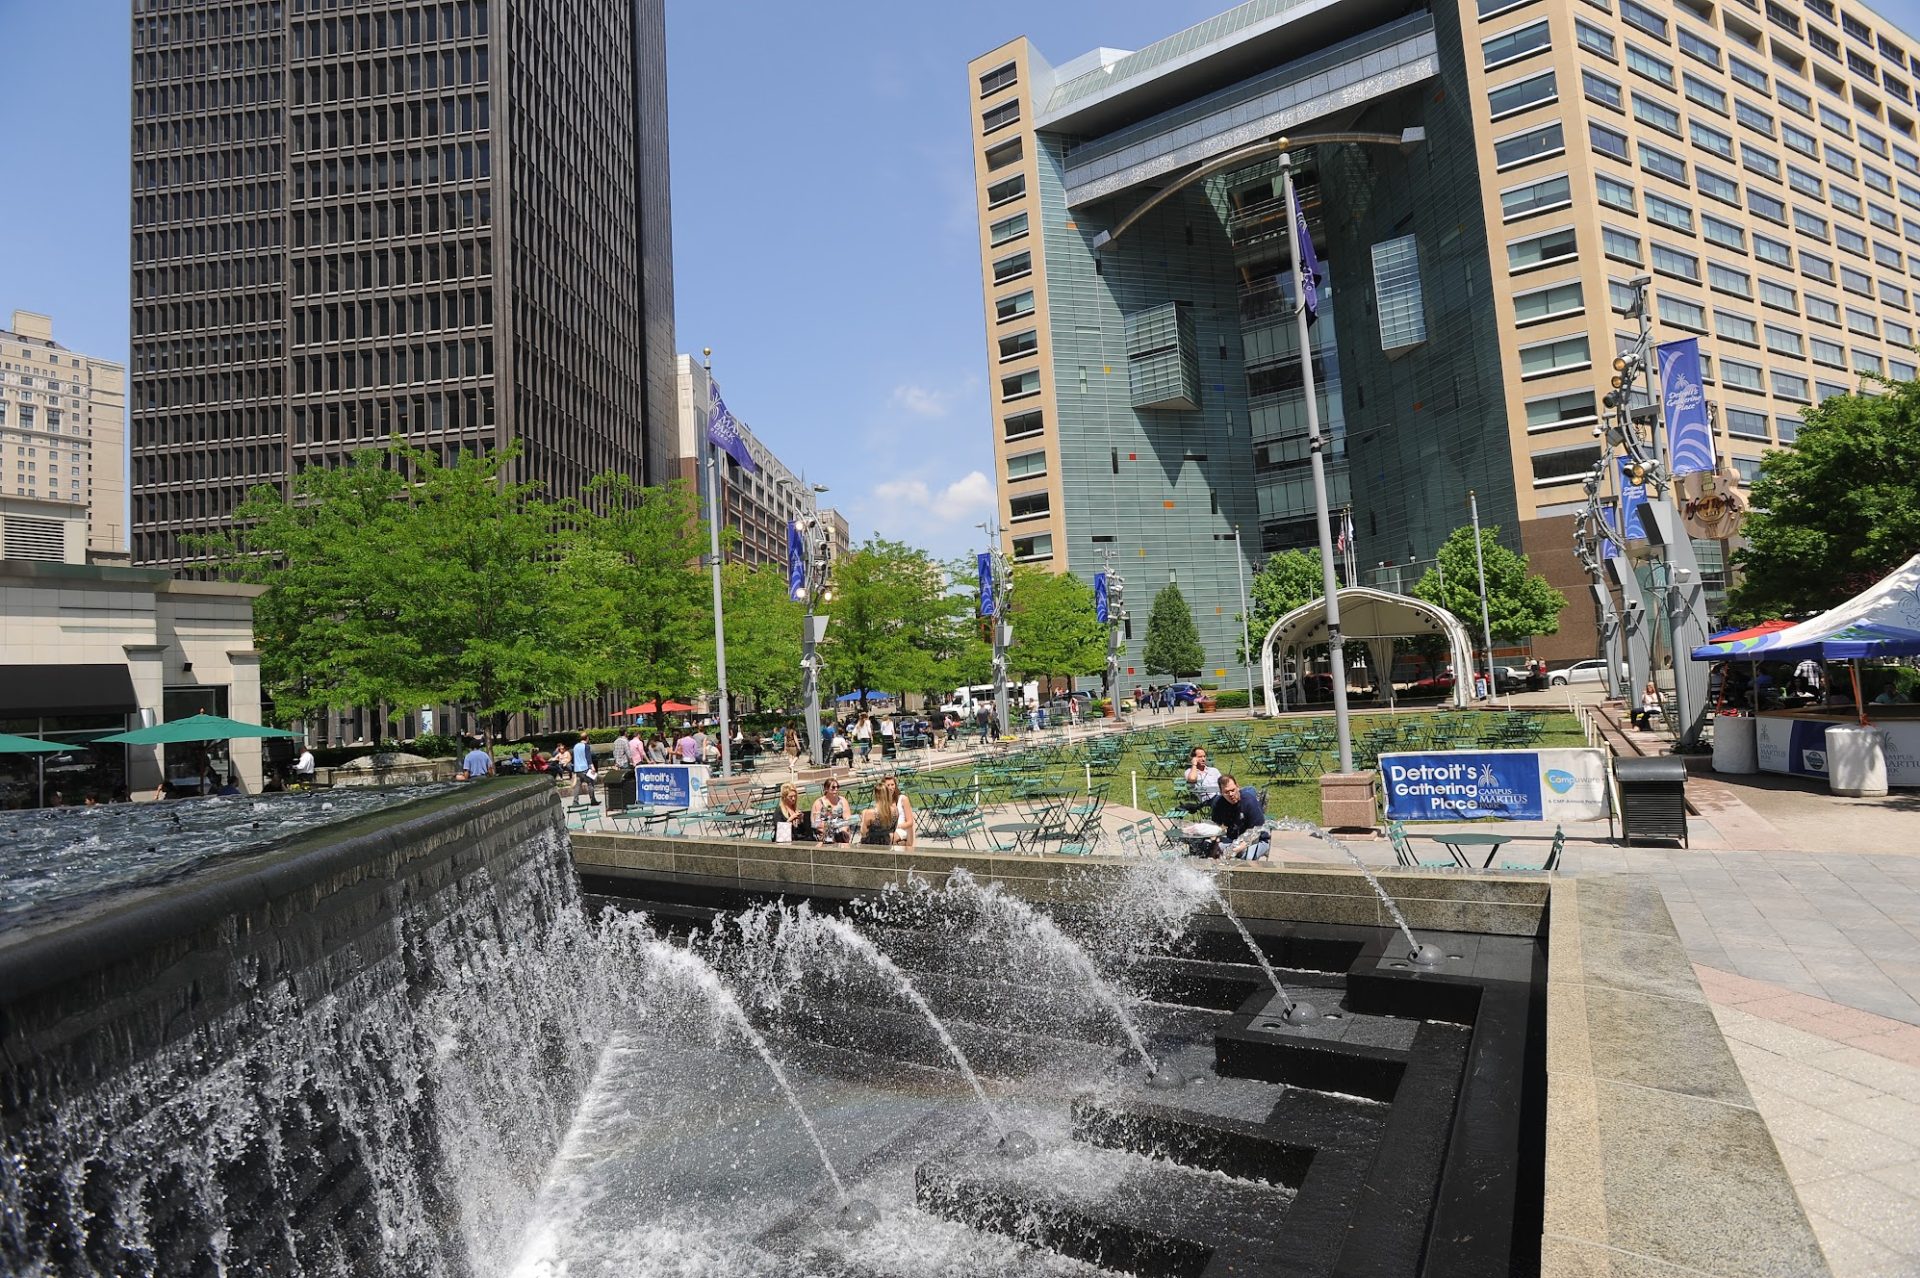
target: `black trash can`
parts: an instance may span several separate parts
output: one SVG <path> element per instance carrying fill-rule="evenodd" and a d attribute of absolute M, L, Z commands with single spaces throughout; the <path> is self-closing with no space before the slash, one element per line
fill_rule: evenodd
<path fill-rule="evenodd" d="M 630 767 L 622 769 L 610 767 L 603 775 L 604 802 L 607 811 L 611 811 L 634 806 L 636 802 L 636 771 Z"/>
<path fill-rule="evenodd" d="M 1619 793 L 1623 842 L 1630 847 L 1638 839 L 1673 839 L 1687 846 L 1688 834 L 1685 796 L 1686 772 L 1684 761 L 1676 756 L 1615 759 L 1614 772 Z"/>

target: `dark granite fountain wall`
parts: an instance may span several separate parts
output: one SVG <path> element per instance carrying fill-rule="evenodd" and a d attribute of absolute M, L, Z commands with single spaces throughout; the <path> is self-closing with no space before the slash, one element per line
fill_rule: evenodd
<path fill-rule="evenodd" d="M 426 799 L 252 854 L 167 887 L 124 894 L 55 925 L 17 931 L 0 941 L 0 1271 L 69 1274 L 263 1273 L 457 1275 L 493 1265 L 516 1236 L 542 1169 L 558 1144 L 592 1063 L 594 1030 L 578 1022 L 590 969 L 561 822 L 548 785 L 528 780 Z"/>

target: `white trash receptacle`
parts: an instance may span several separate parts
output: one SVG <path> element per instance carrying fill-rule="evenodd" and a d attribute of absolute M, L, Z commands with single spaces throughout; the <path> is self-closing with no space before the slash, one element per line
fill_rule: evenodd
<path fill-rule="evenodd" d="M 1759 772 L 1757 749 L 1757 721 L 1751 716 L 1722 714 L 1712 718 L 1713 738 L 1713 768 L 1715 772 L 1733 775 L 1749 775 Z"/>
<path fill-rule="evenodd" d="M 1849 797 L 1880 797 L 1889 793 L 1884 733 L 1876 727 L 1855 725 L 1833 725 L 1826 730 L 1825 739 L 1830 790 L 1834 794 Z"/>

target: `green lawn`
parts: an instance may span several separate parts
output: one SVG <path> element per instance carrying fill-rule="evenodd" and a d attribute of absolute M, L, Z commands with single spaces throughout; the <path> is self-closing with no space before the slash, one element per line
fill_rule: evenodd
<path fill-rule="evenodd" d="M 1177 741 L 1208 746 L 1214 765 L 1261 790 L 1270 819 L 1294 818 L 1318 822 L 1321 816 L 1318 784 L 1315 778 L 1291 781 L 1270 779 L 1251 757 L 1269 737 L 1282 732 L 1298 734 L 1313 724 L 1332 734 L 1332 715 L 1282 717 L 1275 720 L 1189 720 L 1163 726 L 1148 726 L 1130 733 L 1111 776 L 1094 778 L 1094 790 L 1114 804 L 1132 804 L 1137 772 L 1139 807 L 1155 813 L 1171 809 L 1183 792 L 1183 764 L 1163 769 L 1155 760 L 1155 745 L 1170 749 Z M 1352 720 L 1356 754 L 1370 729 L 1408 725 L 1424 733 L 1435 719 L 1491 732 L 1502 712 L 1421 712 L 1356 714 Z M 1034 751 L 1043 761 L 1036 774 L 1041 781 L 1079 794 L 1086 790 L 1086 769 L 1071 748 L 1063 751 L 1054 743 L 1043 743 Z M 1576 717 L 1560 711 L 1542 716 L 1543 733 L 1535 747 L 1577 747 L 1586 745 Z M 982 771 L 975 763 L 923 771 L 908 786 L 910 792 L 934 777 L 956 780 Z M 1221 752 L 1210 739 L 1214 729 L 1247 734 L 1247 750 Z M 1011 786 L 991 784 L 982 772 L 981 800 L 989 804 L 1015 799 Z M 1322 768 L 1329 770 L 1336 764 L 1331 746 L 1324 752 Z"/>

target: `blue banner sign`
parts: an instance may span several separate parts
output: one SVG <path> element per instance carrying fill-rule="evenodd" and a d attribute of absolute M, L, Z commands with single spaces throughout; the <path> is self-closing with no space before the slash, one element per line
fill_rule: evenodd
<path fill-rule="evenodd" d="M 645 765 L 635 769 L 635 803 L 646 807 L 703 810 L 707 805 L 708 768 L 704 765 Z"/>
<path fill-rule="evenodd" d="M 1487 818 L 1564 821 L 1598 819 L 1606 814 L 1606 760 L 1602 751 L 1583 749 L 1461 751 L 1380 755 L 1380 768 L 1385 784 L 1387 817 L 1405 821 L 1455 821 Z"/>
<path fill-rule="evenodd" d="M 1633 483 L 1629 477 L 1630 468 L 1635 464 L 1631 458 L 1623 457 L 1617 459 L 1619 470 L 1621 527 L 1628 542 L 1644 542 L 1646 538 L 1642 509 L 1647 499 L 1646 485 Z"/>
<path fill-rule="evenodd" d="M 806 596 L 807 557 L 804 539 L 801 535 L 796 522 L 790 521 L 788 533 L 788 583 L 790 600 L 801 601 Z"/>
<path fill-rule="evenodd" d="M 1606 536 L 1602 538 L 1601 551 L 1601 558 L 1606 561 L 1622 553 L 1615 539 L 1617 527 L 1616 512 L 1610 507 L 1602 505 L 1601 514 Z"/>
<path fill-rule="evenodd" d="M 1660 344 L 1656 349 L 1663 399 L 1663 417 L 1668 437 L 1669 471 L 1674 477 L 1715 470 L 1714 444 L 1706 407 L 1697 337 Z"/>
<path fill-rule="evenodd" d="M 1105 626 L 1109 621 L 1109 597 L 1106 573 L 1095 573 L 1093 584 L 1096 616 L 1099 623 Z"/>
<path fill-rule="evenodd" d="M 981 553 L 977 556 L 980 608 L 980 616 L 997 616 L 993 585 L 993 566 L 991 553 Z"/>

